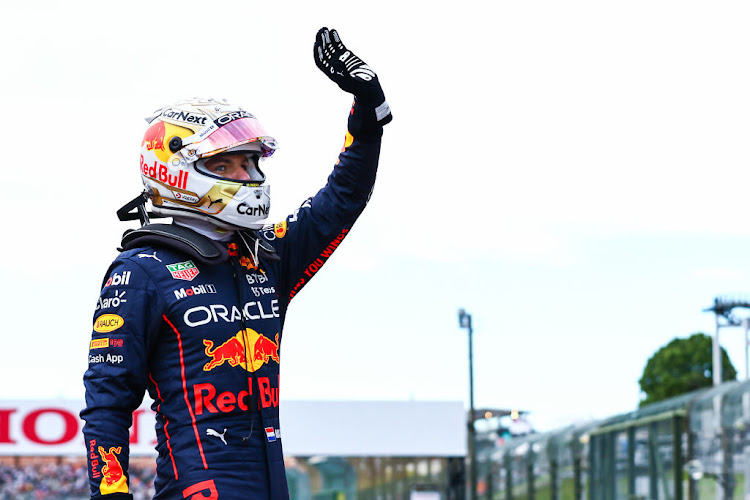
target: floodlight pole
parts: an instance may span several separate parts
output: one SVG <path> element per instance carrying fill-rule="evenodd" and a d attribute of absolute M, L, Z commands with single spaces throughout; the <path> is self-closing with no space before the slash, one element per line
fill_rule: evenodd
<path fill-rule="evenodd" d="M 474 423 L 475 416 L 474 401 L 473 374 L 473 343 L 472 338 L 473 334 L 472 323 L 472 317 L 463 308 L 458 311 L 459 321 L 459 327 L 468 329 L 468 335 L 469 347 L 468 351 L 469 361 L 469 401 L 468 442 L 470 461 L 470 500 L 477 500 L 477 473 L 476 450 L 476 431 Z"/>
<path fill-rule="evenodd" d="M 719 320 L 720 315 L 718 312 L 715 316 L 715 333 L 712 345 L 713 385 L 716 386 L 720 385 L 722 381 L 722 371 L 721 348 L 719 338 L 719 334 L 721 326 Z M 715 307 L 718 307 L 718 299 L 716 299 Z"/>
<path fill-rule="evenodd" d="M 741 308 L 750 309 L 750 302 L 746 300 L 740 299 L 715 297 L 713 307 L 704 309 L 704 312 L 713 312 L 715 315 L 715 332 L 712 345 L 712 360 L 713 382 L 714 386 L 722 384 L 722 364 L 721 347 L 719 341 L 719 332 L 722 327 L 745 326 L 745 341 L 746 361 L 745 359 L 746 378 L 748 371 L 748 330 L 750 326 L 745 322 L 733 315 L 734 308 Z M 719 320 L 724 317 L 724 324 Z"/>
<path fill-rule="evenodd" d="M 742 324 L 744 328 L 744 334 L 745 366 L 745 380 L 750 380 L 750 354 L 749 350 L 750 344 L 750 318 L 742 318 Z"/>

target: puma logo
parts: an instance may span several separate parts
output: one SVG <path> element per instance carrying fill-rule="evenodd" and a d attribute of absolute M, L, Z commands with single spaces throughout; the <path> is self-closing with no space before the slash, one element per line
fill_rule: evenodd
<path fill-rule="evenodd" d="M 206 429 L 206 433 L 208 436 L 212 436 L 220 438 L 222 442 L 226 445 L 227 445 L 227 443 L 224 436 L 226 434 L 227 430 L 225 428 L 223 433 L 219 433 L 219 432 L 211 428 Z"/>
<path fill-rule="evenodd" d="M 144 257 L 148 258 L 152 258 L 159 262 L 163 262 L 156 256 L 156 251 L 154 251 L 153 254 L 148 254 L 142 253 L 138 254 L 139 259 L 140 258 L 144 258 Z"/>
<path fill-rule="evenodd" d="M 208 196 L 209 204 L 206 208 L 210 208 L 213 204 L 218 203 L 223 203 L 223 198 L 219 198 L 218 200 L 214 201 L 211 200 Z"/>

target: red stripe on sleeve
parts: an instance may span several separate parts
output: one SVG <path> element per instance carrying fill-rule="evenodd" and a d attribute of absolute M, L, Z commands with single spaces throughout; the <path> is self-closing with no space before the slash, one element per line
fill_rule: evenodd
<path fill-rule="evenodd" d="M 186 384 L 185 367 L 183 355 L 183 350 L 180 332 L 176 328 L 164 314 L 163 319 L 167 322 L 176 334 L 178 342 L 183 390 L 184 399 L 190 415 L 193 429 L 201 458 L 205 470 L 208 468 L 199 434 L 194 413 L 189 401 Z"/>
<path fill-rule="evenodd" d="M 164 430 L 166 437 L 166 443 L 168 448 L 171 461 L 172 462 L 175 479 L 179 479 L 177 470 L 172 450 L 170 441 L 170 437 L 167 429 L 168 423 L 168 419 L 163 415 L 165 421 Z M 159 389 L 157 384 L 149 372 L 149 378 L 154 385 L 157 393 L 157 396 L 160 402 L 157 406 L 157 412 L 161 411 L 160 410 L 162 400 Z"/>

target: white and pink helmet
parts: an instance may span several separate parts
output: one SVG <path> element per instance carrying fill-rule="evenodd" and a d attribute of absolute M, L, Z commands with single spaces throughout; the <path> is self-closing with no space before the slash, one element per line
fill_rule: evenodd
<path fill-rule="evenodd" d="M 252 114 L 223 100 L 195 98 L 178 102 L 157 111 L 146 119 L 150 124 L 144 136 L 141 147 L 140 168 L 142 180 L 153 205 L 153 212 L 159 215 L 207 220 L 220 227 L 228 229 L 246 228 L 257 229 L 262 227 L 270 209 L 270 186 L 265 183 L 265 176 L 258 167 L 259 160 L 272 156 L 278 145 Z M 221 153 L 240 151 L 252 156 L 250 180 L 242 181 L 221 177 L 202 167 L 202 160 Z"/>

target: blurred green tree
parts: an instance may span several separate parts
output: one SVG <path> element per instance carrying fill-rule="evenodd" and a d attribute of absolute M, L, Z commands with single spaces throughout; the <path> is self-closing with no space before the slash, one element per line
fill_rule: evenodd
<path fill-rule="evenodd" d="M 671 398 L 698 389 L 711 386 L 713 382 L 712 357 L 712 337 L 702 333 L 696 333 L 687 338 L 676 338 L 653 354 L 647 362 L 639 383 L 642 393 L 640 406 Z M 722 346 L 721 351 L 723 381 L 736 380 L 737 373 L 726 352 Z"/>

